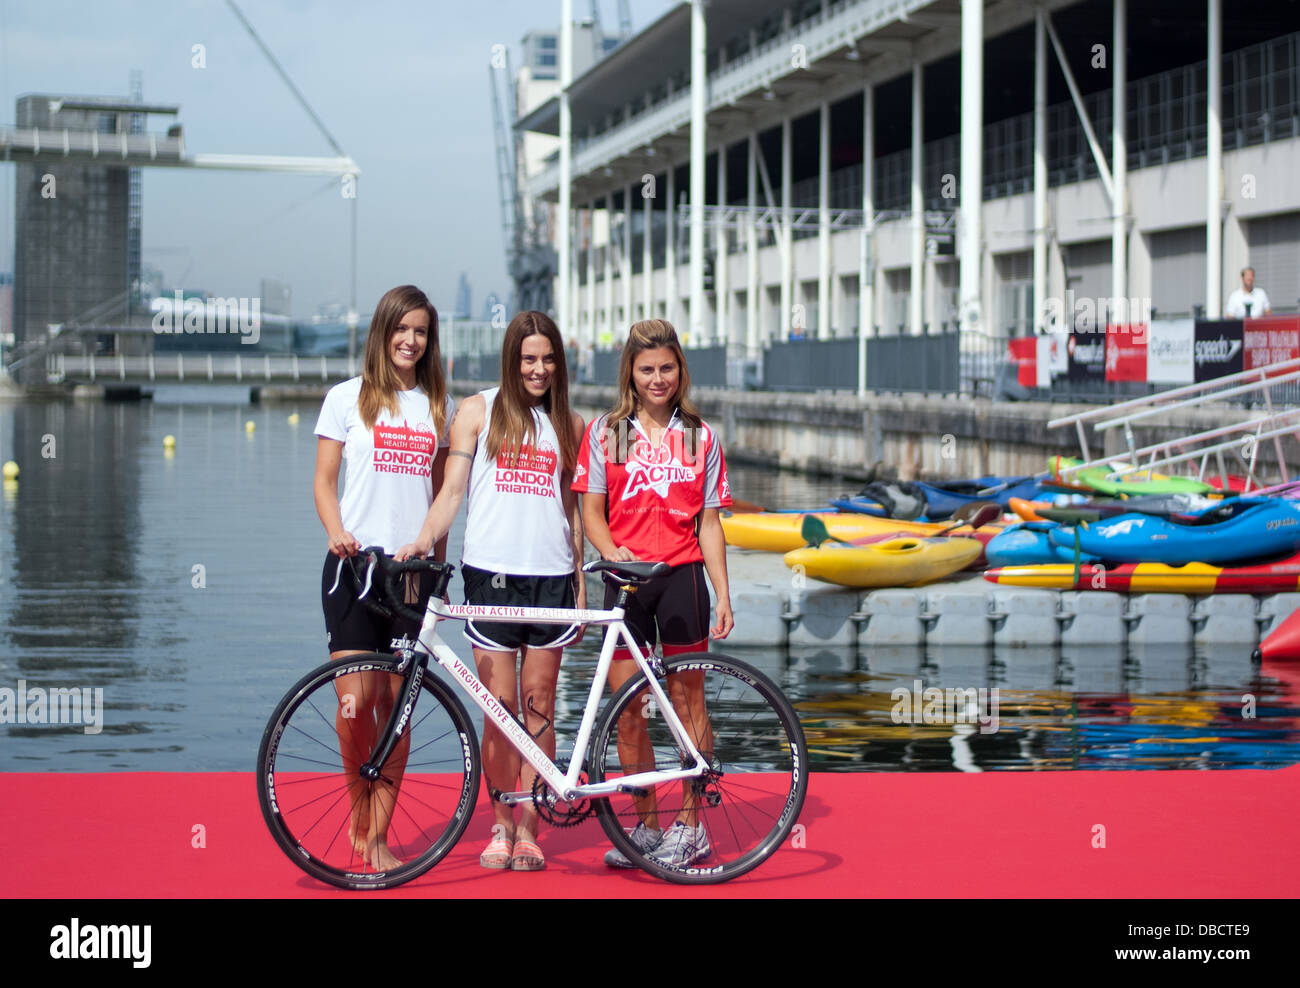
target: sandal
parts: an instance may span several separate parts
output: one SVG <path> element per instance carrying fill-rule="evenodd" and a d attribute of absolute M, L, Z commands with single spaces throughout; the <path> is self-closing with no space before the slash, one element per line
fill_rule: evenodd
<path fill-rule="evenodd" d="M 532 840 L 522 839 L 515 842 L 513 855 L 510 866 L 514 871 L 535 871 L 544 869 L 545 861 L 540 847 Z"/>
<path fill-rule="evenodd" d="M 514 845 L 514 841 L 501 837 L 496 837 L 489 843 L 480 856 L 480 864 L 483 868 L 500 870 L 511 867 Z"/>

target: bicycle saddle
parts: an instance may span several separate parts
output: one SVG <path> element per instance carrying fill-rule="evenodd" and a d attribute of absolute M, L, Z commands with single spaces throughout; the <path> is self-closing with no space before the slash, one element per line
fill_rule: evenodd
<path fill-rule="evenodd" d="M 651 578 L 667 575 L 672 568 L 665 563 L 657 562 L 635 561 L 631 562 L 600 560 L 583 565 L 583 570 L 587 572 L 607 572 L 619 580 L 630 583 L 641 583 Z"/>

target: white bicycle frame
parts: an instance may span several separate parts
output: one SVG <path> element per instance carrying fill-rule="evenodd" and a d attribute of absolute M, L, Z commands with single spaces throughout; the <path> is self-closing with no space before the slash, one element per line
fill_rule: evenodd
<path fill-rule="evenodd" d="M 431 597 L 417 641 L 450 675 L 559 797 L 568 802 L 583 798 L 602 797 L 702 775 L 709 767 L 687 733 L 649 663 L 623 622 L 624 608 L 600 610 L 489 605 L 450 605 Z M 524 726 L 499 702 L 441 638 L 435 628 L 439 621 L 444 620 L 489 619 L 496 623 L 609 626 L 614 633 L 606 634 L 567 771 L 564 775 L 536 743 Z M 584 754 L 597 716 L 614 651 L 621 640 L 648 681 L 650 690 L 679 746 L 694 760 L 694 767 L 637 773 L 602 783 L 578 785 Z M 503 793 L 497 798 L 508 806 L 533 801 L 532 792 Z"/>

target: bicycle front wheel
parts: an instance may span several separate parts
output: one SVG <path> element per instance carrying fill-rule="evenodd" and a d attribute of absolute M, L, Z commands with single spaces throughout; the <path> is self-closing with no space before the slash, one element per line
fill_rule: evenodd
<path fill-rule="evenodd" d="M 371 652 L 321 666 L 300 680 L 279 703 L 266 727 L 258 754 L 257 785 L 263 816 L 275 840 L 295 864 L 322 881 L 348 889 L 379 889 L 411 880 L 432 867 L 453 847 L 470 821 L 479 787 L 480 761 L 476 735 L 464 707 L 447 686 L 426 669 L 421 670 L 422 684 L 405 733 L 372 782 L 361 777 L 360 766 L 369 760 L 394 706 L 405 702 L 401 695 L 403 678 L 394 656 Z"/>
<path fill-rule="evenodd" d="M 788 700 L 768 677 L 742 662 L 718 653 L 701 653 L 667 658 L 664 688 L 688 735 L 712 767 L 704 777 L 660 784 L 595 801 L 600 823 L 615 846 L 632 862 L 658 877 L 684 884 L 718 883 L 741 875 L 760 865 L 786 840 L 798 818 L 807 790 L 808 757 L 802 728 Z M 642 674 L 630 679 L 603 711 L 594 736 L 589 768 L 592 783 L 638 772 L 677 770 L 692 763 L 677 743 Z M 670 835 L 676 823 L 691 829 L 647 851 L 631 837 L 638 823 Z"/>

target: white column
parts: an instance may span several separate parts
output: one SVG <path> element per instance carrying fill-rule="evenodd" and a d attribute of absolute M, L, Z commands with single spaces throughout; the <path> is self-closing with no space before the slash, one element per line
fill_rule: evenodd
<path fill-rule="evenodd" d="M 578 312 L 580 302 L 578 270 L 577 260 L 580 231 L 580 224 L 578 220 L 578 210 L 572 210 L 573 224 L 570 240 L 571 247 L 570 274 L 570 292 L 568 298 L 568 303 L 571 320 L 567 330 L 562 333 L 562 338 L 566 341 L 573 338 L 577 331 L 579 319 Z"/>
<path fill-rule="evenodd" d="M 983 68 L 983 0 L 962 0 L 961 94 L 961 146 L 959 291 L 960 321 L 963 330 L 980 328 L 984 320 L 981 303 L 982 206 Z"/>
<path fill-rule="evenodd" d="M 588 204 L 587 257 L 588 316 L 586 337 L 582 344 L 584 351 L 587 344 L 594 344 L 597 337 L 596 323 L 597 313 L 594 242 L 595 224 L 595 199 Z"/>
<path fill-rule="evenodd" d="M 759 315 L 759 291 L 758 241 L 756 216 L 758 201 L 758 180 L 757 157 L 759 150 L 757 131 L 751 131 L 748 138 L 747 172 L 748 216 L 746 227 L 747 247 L 747 303 L 746 326 L 746 356 L 749 361 L 758 360 L 761 354 Z"/>
<path fill-rule="evenodd" d="M 570 238 L 572 165 L 571 154 L 572 132 L 568 88 L 572 80 L 573 50 L 572 15 L 572 0 L 562 0 L 562 20 L 560 36 L 560 122 L 559 197 L 557 222 L 558 230 L 557 254 L 558 258 L 556 312 L 561 337 L 571 332 L 570 319 Z"/>
<path fill-rule="evenodd" d="M 1048 186 L 1047 163 L 1047 75 L 1046 34 L 1043 11 L 1038 9 L 1035 18 L 1035 57 L 1033 211 L 1033 301 L 1034 311 L 1031 325 L 1038 330 L 1044 328 L 1048 278 L 1047 196 Z"/>
<path fill-rule="evenodd" d="M 824 100 L 821 104 L 819 115 L 819 169 L 818 186 L 819 208 L 818 243 L 818 339 L 828 339 L 832 336 L 831 317 L 831 287 L 832 283 L 830 221 L 830 103 Z"/>
<path fill-rule="evenodd" d="M 633 213 L 632 209 L 633 185 L 628 184 L 624 190 L 624 215 L 623 248 L 621 254 L 621 279 L 624 318 L 615 335 L 616 343 L 626 339 L 628 330 L 634 319 L 632 308 L 633 299 L 632 236 L 632 225 Z"/>
<path fill-rule="evenodd" d="M 919 336 L 923 330 L 925 242 L 923 178 L 923 75 L 921 62 L 915 62 L 912 70 L 911 193 L 911 253 L 908 321 L 908 333 Z"/>
<path fill-rule="evenodd" d="M 676 196 L 675 181 L 675 167 L 670 161 L 667 168 L 666 234 L 666 252 L 665 261 L 666 283 L 666 320 L 672 323 L 675 319 L 675 309 L 678 293 L 675 247 L 676 236 L 675 223 Z"/>
<path fill-rule="evenodd" d="M 792 196 L 792 120 L 787 116 L 782 122 L 782 170 L 781 193 L 782 224 L 781 277 L 781 312 L 778 326 L 779 338 L 782 342 L 787 339 L 790 331 L 793 300 L 793 249 L 791 200 Z"/>
<path fill-rule="evenodd" d="M 613 252 L 614 248 L 613 231 L 614 214 L 612 193 L 607 193 L 605 199 L 606 237 L 604 260 L 604 288 L 605 316 L 604 327 L 607 338 L 612 341 L 614 337 L 615 318 L 613 290 Z"/>
<path fill-rule="evenodd" d="M 859 326 L 858 393 L 863 396 L 866 391 L 866 343 L 868 338 L 874 335 L 874 297 L 871 264 L 872 239 L 874 231 L 873 163 L 874 153 L 873 127 L 874 95 L 873 86 L 869 83 L 864 87 L 863 132 L 862 199 L 863 223 L 860 236 L 859 277 Z"/>
<path fill-rule="evenodd" d="M 1222 160 L 1221 87 L 1221 39 L 1222 23 L 1221 0 L 1208 0 L 1207 142 L 1206 231 L 1207 254 L 1206 319 L 1219 319 L 1222 314 L 1223 258 L 1222 253 L 1222 195 L 1221 182 Z"/>
<path fill-rule="evenodd" d="M 650 196 L 646 195 L 643 187 L 643 210 L 644 224 L 642 257 L 643 263 L 643 319 L 653 319 L 653 271 L 652 267 L 653 257 L 652 250 L 653 204 L 654 200 Z"/>
<path fill-rule="evenodd" d="M 717 201 L 718 210 L 714 236 L 715 248 L 714 279 L 717 320 L 713 335 L 715 344 L 725 345 L 730 341 L 731 333 L 728 270 L 727 232 L 723 211 L 727 204 L 726 148 L 725 143 L 718 147 Z"/>
<path fill-rule="evenodd" d="M 707 42 L 704 0 L 691 0 L 691 106 L 690 153 L 690 346 L 702 346 L 707 328 L 705 317 L 706 304 L 703 283 L 705 233 L 703 210 L 705 195 L 705 157 Z"/>
<path fill-rule="evenodd" d="M 1113 43 L 1112 58 L 1113 74 L 1112 97 L 1112 162 L 1114 193 L 1112 205 L 1112 277 L 1110 311 L 1112 320 L 1121 317 L 1126 321 L 1130 321 L 1125 301 L 1128 297 L 1127 284 L 1127 150 L 1125 136 L 1126 112 L 1126 0 L 1113 0 Z M 1124 313 L 1117 311 L 1116 306 L 1124 306 Z"/>

